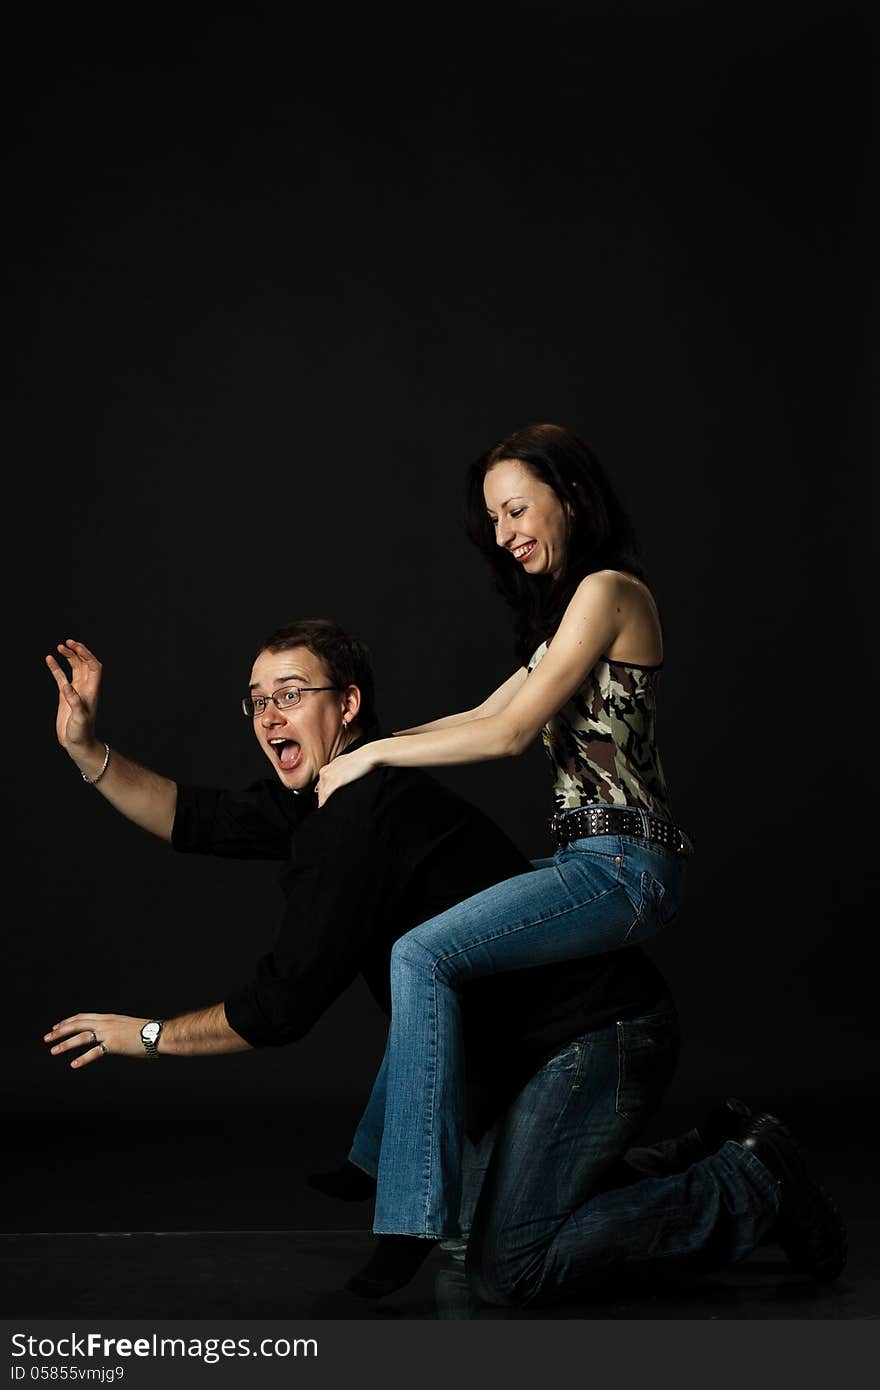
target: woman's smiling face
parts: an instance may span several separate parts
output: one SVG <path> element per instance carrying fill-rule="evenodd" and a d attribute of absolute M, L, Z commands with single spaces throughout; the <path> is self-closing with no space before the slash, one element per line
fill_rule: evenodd
<path fill-rule="evenodd" d="M 485 475 L 483 491 L 487 512 L 494 528 L 496 543 L 509 552 L 513 562 L 521 565 L 528 574 L 558 576 L 564 564 L 568 530 L 565 508 L 552 488 L 536 477 L 525 464 L 518 460 L 506 459 L 495 463 Z"/>

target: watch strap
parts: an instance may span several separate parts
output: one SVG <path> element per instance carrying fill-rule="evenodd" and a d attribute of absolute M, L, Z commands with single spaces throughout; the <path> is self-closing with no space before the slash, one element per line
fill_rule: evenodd
<path fill-rule="evenodd" d="M 153 1019 L 143 1026 L 140 1032 L 141 1039 L 147 1056 L 152 1059 L 158 1058 L 158 1051 L 157 1046 L 164 1021 Z M 146 1031 L 151 1025 L 155 1025 L 155 1037 L 150 1037 L 146 1036 Z"/>

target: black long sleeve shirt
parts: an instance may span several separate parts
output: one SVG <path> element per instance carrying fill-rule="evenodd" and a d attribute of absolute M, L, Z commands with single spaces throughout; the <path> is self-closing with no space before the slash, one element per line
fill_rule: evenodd
<path fill-rule="evenodd" d="M 285 909 L 271 948 L 258 960 L 253 977 L 229 993 L 224 1002 L 228 1024 L 254 1047 L 286 1044 L 301 1038 L 360 973 L 383 1012 L 390 1016 L 389 962 L 392 944 L 406 931 L 498 881 L 531 870 L 531 863 L 486 815 L 423 771 L 382 767 L 336 792 L 320 810 L 311 790 L 295 795 L 274 778 L 257 782 L 239 792 L 179 785 L 172 841 L 176 850 L 285 861 L 280 880 Z M 533 1071 L 574 1037 L 613 1019 L 649 1009 L 668 993 L 661 975 L 639 946 L 608 954 L 502 974 L 468 984 L 462 994 L 469 1078 L 485 1119 L 519 1088 Z M 472 1110 L 471 1133 L 481 1127 Z"/>

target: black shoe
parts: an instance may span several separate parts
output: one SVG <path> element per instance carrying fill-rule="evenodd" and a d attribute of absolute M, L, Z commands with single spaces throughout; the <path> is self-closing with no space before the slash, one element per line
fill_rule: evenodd
<path fill-rule="evenodd" d="M 379 1235 L 373 1253 L 365 1266 L 345 1282 L 344 1289 L 365 1298 L 382 1298 L 398 1290 L 410 1281 L 438 1243 L 435 1238 L 422 1238 L 405 1235 Z"/>
<path fill-rule="evenodd" d="M 728 1097 L 725 1102 L 709 1111 L 696 1127 L 675 1138 L 662 1141 L 653 1146 L 630 1149 L 625 1156 L 626 1164 L 646 1176 L 665 1176 L 681 1172 L 693 1164 L 711 1155 L 728 1139 L 739 1139 L 752 1116 L 750 1108 L 736 1097 Z"/>
<path fill-rule="evenodd" d="M 810 1172 L 804 1155 L 787 1126 L 774 1115 L 761 1113 L 752 1117 L 738 1142 L 761 1162 L 780 1184 L 780 1206 L 773 1234 L 794 1267 L 809 1273 L 817 1281 L 830 1283 L 840 1275 L 847 1261 L 847 1234 L 842 1217 L 836 1205 Z"/>

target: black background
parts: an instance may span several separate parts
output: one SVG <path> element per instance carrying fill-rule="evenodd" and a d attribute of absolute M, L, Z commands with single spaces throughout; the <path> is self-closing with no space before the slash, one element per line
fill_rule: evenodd
<path fill-rule="evenodd" d="M 680 922 L 650 948 L 679 1000 L 686 1042 L 669 1115 L 731 1090 L 776 1105 L 836 1105 L 877 1078 L 875 927 L 860 836 L 872 783 L 875 626 L 866 600 L 871 49 L 866 7 L 832 4 L 508 3 L 338 13 L 260 11 L 204 19 L 60 15 L 50 28 L 20 18 L 8 36 L 6 183 L 10 207 L 5 303 L 12 345 L 7 414 L 7 792 L 5 1102 L 20 1159 L 5 1229 L 340 1223 L 338 1211 L 303 1186 L 303 1169 L 338 1160 L 382 1052 L 385 1024 L 358 983 L 296 1048 L 157 1066 L 101 1063 L 77 1075 L 48 1056 L 40 1036 L 56 1018 L 84 1008 L 160 1016 L 217 1002 L 270 943 L 280 907 L 273 866 L 180 858 L 115 815 L 80 779 L 53 739 L 55 690 L 42 656 L 68 635 L 89 643 L 105 665 L 100 734 L 129 755 L 178 780 L 239 786 L 265 769 L 237 702 L 261 637 L 293 617 L 329 615 L 366 639 L 374 654 L 383 722 L 389 730 L 475 704 L 513 669 L 510 621 L 461 525 L 464 469 L 494 439 L 537 419 L 565 423 L 591 442 L 632 511 L 664 619 L 667 649 L 659 732 L 675 810 L 697 843 L 688 904 Z M 437 773 L 493 815 L 530 856 L 548 853 L 549 777 L 538 745 L 519 760 Z"/>

